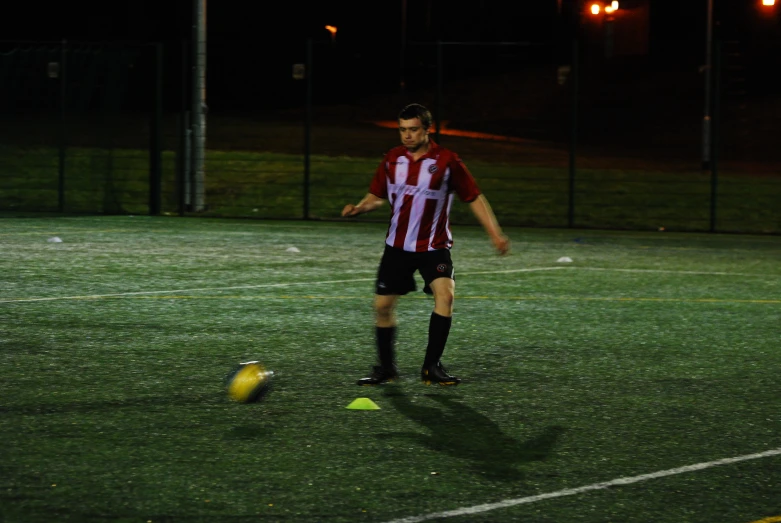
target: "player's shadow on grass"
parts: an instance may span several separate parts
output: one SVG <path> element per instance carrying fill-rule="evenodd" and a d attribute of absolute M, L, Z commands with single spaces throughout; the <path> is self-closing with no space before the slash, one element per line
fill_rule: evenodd
<path fill-rule="evenodd" d="M 386 396 L 398 412 L 426 428 L 429 433 L 415 432 L 400 432 L 379 434 L 377 438 L 388 439 L 403 438 L 427 447 L 436 452 L 445 453 L 459 459 L 469 460 L 473 469 L 492 481 L 517 481 L 524 478 L 524 472 L 519 468 L 526 463 L 547 460 L 564 428 L 557 426 L 547 427 L 542 434 L 525 441 L 520 441 L 507 435 L 488 417 L 467 405 L 451 397 L 440 395 L 424 395 L 427 400 L 439 403 L 441 407 L 412 403 L 403 392 Z"/>

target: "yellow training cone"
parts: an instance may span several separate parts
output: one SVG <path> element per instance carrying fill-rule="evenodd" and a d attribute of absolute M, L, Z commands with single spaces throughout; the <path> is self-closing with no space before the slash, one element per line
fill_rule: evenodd
<path fill-rule="evenodd" d="M 346 408 L 353 410 L 380 410 L 380 407 L 369 398 L 357 398 L 349 404 Z"/>

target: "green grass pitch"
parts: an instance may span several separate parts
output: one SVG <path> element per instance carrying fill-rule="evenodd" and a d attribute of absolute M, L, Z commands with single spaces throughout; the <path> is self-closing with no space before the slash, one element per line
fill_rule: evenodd
<path fill-rule="evenodd" d="M 781 514 L 781 245 L 779 237 L 508 228 L 514 249 L 509 257 L 497 257 L 479 226 L 455 226 L 456 301 L 453 326 L 443 362 L 465 381 L 457 388 L 427 387 L 418 381 L 432 301 L 419 291 L 399 302 L 398 362 L 404 379 L 391 386 L 366 389 L 354 384 L 374 363 L 372 303 L 373 279 L 385 232 L 385 224 L 124 216 L 120 217 L 4 218 L 0 227 L 0 522 L 174 522 L 341 521 L 565 522 L 745 523 L 777 521 Z M 222 380 L 237 362 L 259 359 L 275 372 L 272 391 L 262 403 L 246 405 L 229 401 Z M 345 407 L 360 396 L 370 398 L 381 410 L 355 411 Z"/>

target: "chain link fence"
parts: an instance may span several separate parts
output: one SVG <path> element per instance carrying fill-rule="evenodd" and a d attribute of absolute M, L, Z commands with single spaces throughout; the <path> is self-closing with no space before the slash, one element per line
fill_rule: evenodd
<path fill-rule="evenodd" d="M 0 42 L 0 209 L 7 211 L 34 211 L 80 213 L 147 213 L 150 209 L 150 179 L 158 186 L 162 179 L 162 124 L 155 119 L 156 92 L 155 81 L 159 47 L 79 43 L 28 43 Z M 174 197 L 173 178 L 165 180 L 168 195 Z M 169 154 L 165 161 L 170 164 L 174 158 Z"/>
<path fill-rule="evenodd" d="M 421 102 L 435 113 L 433 139 L 460 154 L 477 178 L 502 224 L 524 226 L 769 233 L 781 232 L 781 178 L 774 137 L 781 135 L 781 120 L 775 117 L 781 99 L 767 86 L 769 73 L 755 51 L 736 41 L 721 41 L 714 47 L 713 85 L 706 85 L 703 72 L 693 65 L 637 56 L 609 56 L 586 45 L 556 46 L 532 43 L 409 42 L 402 54 L 393 45 L 346 49 L 334 41 L 302 42 L 293 61 L 282 57 L 264 59 L 262 71 L 248 71 L 230 43 L 210 44 L 207 69 L 208 111 L 203 185 L 192 186 L 192 123 L 189 116 L 191 67 L 188 47 L 79 44 L 3 43 L 0 55 L 0 211 L 138 213 L 292 219 L 337 219 L 343 205 L 361 199 L 384 152 L 398 143 L 395 117 L 406 103 Z M 707 88 L 712 96 L 712 151 L 703 162 L 703 114 Z M 475 223 L 466 206 L 454 206 L 454 223 Z M 206 208 L 197 211 L 188 204 L 193 190 L 200 191 Z M 357 219 L 380 220 L 383 216 L 368 214 Z"/>

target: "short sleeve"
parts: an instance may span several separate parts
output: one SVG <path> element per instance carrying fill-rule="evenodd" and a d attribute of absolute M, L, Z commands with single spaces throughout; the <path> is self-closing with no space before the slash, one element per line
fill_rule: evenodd
<path fill-rule="evenodd" d="M 388 172 L 387 163 L 387 156 L 380 163 L 377 168 L 370 184 L 369 191 L 372 194 L 383 199 L 388 199 L 387 186 L 387 176 Z"/>
<path fill-rule="evenodd" d="M 449 164 L 451 174 L 450 183 L 452 188 L 463 202 L 469 203 L 477 199 L 481 192 L 474 178 L 462 160 L 457 154 L 453 154 L 453 157 Z"/>

